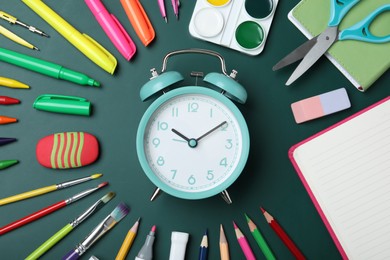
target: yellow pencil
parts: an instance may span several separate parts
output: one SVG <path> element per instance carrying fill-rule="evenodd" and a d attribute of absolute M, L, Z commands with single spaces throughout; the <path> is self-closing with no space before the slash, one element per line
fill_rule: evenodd
<path fill-rule="evenodd" d="M 1 199 L 0 200 L 0 206 L 3 205 L 22 200 L 40 195 L 65 188 L 88 181 L 94 179 L 96 179 L 102 176 L 102 174 L 93 174 L 93 175 L 86 177 L 74 180 L 69 181 L 62 183 L 44 187 L 34 190 L 15 195 L 7 198 Z"/>
<path fill-rule="evenodd" d="M 116 260 L 123 260 L 125 259 L 134 240 L 136 236 L 139 224 L 140 217 L 138 219 L 128 232 L 122 245 L 115 259 Z"/>
<path fill-rule="evenodd" d="M 40 50 L 39 49 L 30 43 L 20 37 L 7 29 L 4 27 L 0 25 L 0 34 L 1 34 L 13 41 L 28 48 L 36 50 Z"/>
<path fill-rule="evenodd" d="M 2 86 L 12 88 L 19 88 L 26 89 L 30 88 L 29 86 L 23 83 L 13 79 L 2 77 L 0 77 L 0 86 Z"/>
<path fill-rule="evenodd" d="M 220 239 L 219 243 L 220 247 L 220 252 L 221 260 L 229 260 L 230 258 L 229 253 L 229 249 L 227 240 L 224 232 L 222 224 L 220 226 Z"/>

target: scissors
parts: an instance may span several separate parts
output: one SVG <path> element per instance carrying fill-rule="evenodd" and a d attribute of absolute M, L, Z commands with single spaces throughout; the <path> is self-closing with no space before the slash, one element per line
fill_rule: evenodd
<path fill-rule="evenodd" d="M 338 30 L 340 22 L 353 6 L 361 0 L 331 0 L 331 8 L 330 17 L 327 28 L 321 33 L 315 37 L 307 41 L 294 50 L 277 63 L 272 69 L 275 71 L 302 59 L 302 60 L 290 77 L 286 83 L 287 86 L 291 84 L 307 71 L 335 42 L 346 40 L 354 40 L 373 43 L 384 43 L 390 41 L 390 34 L 386 36 L 376 36 L 371 33 L 369 29 L 372 22 L 382 13 L 390 10 L 390 4 L 383 5 L 374 11 L 361 21 L 350 27 L 341 31 Z"/>

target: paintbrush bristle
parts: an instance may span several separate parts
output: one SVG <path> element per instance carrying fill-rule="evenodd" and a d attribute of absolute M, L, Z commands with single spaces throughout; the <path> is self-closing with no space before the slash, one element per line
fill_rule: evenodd
<path fill-rule="evenodd" d="M 94 174 L 90 176 L 92 179 L 96 179 L 101 177 L 103 174 L 97 173 L 98 174 Z"/>
<path fill-rule="evenodd" d="M 129 213 L 130 209 L 125 203 L 122 202 L 111 212 L 110 216 L 117 222 L 118 222 L 123 218 Z"/>
<path fill-rule="evenodd" d="M 100 188 L 104 187 L 108 185 L 108 182 L 104 182 L 100 184 L 99 183 L 98 188 Z"/>
<path fill-rule="evenodd" d="M 100 199 L 103 203 L 107 203 L 108 202 L 114 197 L 115 197 L 116 194 L 114 192 L 110 192 L 108 193 Z"/>

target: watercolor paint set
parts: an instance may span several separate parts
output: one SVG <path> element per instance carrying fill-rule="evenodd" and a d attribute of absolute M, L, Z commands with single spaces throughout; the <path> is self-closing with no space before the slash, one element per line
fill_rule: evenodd
<path fill-rule="evenodd" d="M 272 22 L 278 2 L 278 0 L 197 0 L 189 26 L 189 32 L 193 37 L 220 45 L 251 55 L 258 55 L 263 51 L 267 37 L 269 33 Z"/>

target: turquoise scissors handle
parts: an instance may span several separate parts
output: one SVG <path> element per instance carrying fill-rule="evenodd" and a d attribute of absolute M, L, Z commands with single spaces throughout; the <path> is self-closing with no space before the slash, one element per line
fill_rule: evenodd
<path fill-rule="evenodd" d="M 359 2 L 361 1 L 359 0 L 331 0 L 330 17 L 328 24 L 329 27 L 338 26 L 343 18 L 353 6 Z"/>
<path fill-rule="evenodd" d="M 390 34 L 386 36 L 375 36 L 370 32 L 369 28 L 372 22 L 382 13 L 390 10 L 390 4 L 387 4 L 380 7 L 371 13 L 371 14 L 361 21 L 350 27 L 344 30 L 339 33 L 339 40 L 356 40 L 373 43 L 384 43 L 390 41 Z"/>

